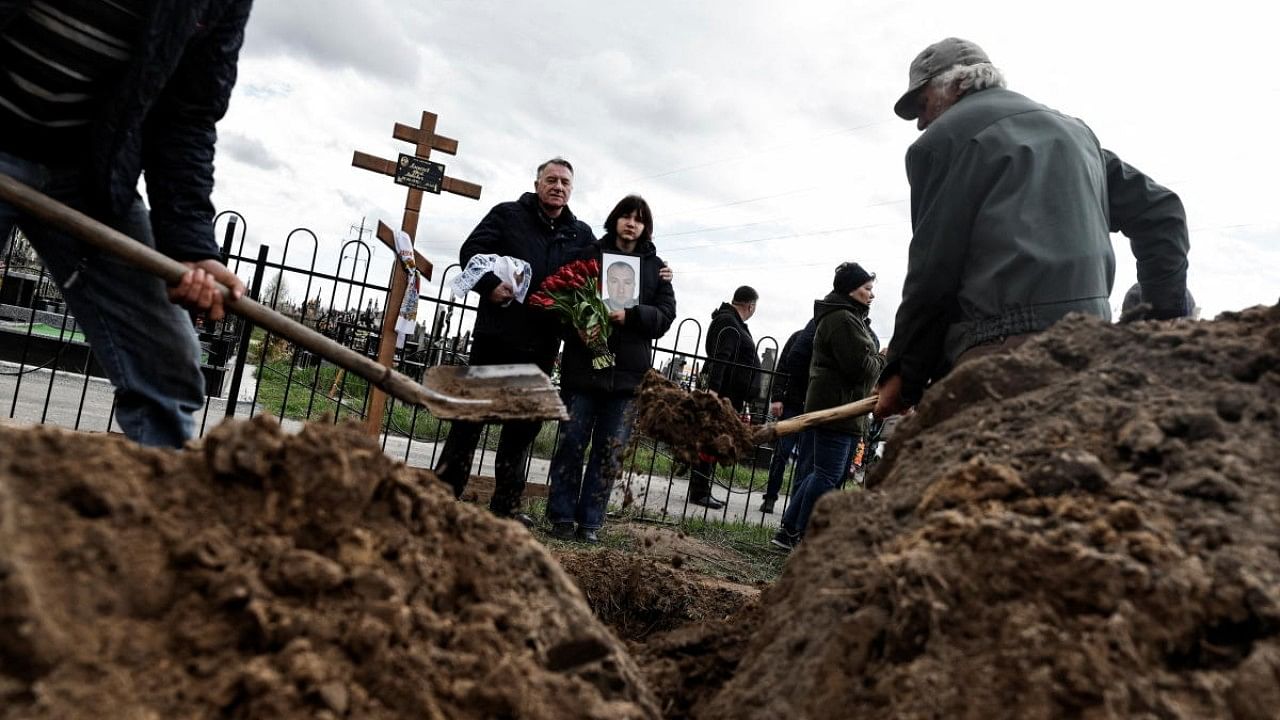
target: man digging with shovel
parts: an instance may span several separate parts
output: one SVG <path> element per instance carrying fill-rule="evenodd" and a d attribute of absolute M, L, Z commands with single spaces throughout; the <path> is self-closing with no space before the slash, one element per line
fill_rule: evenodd
<path fill-rule="evenodd" d="M 904 286 L 887 363 L 880 380 L 876 417 L 897 414 L 918 403 L 926 387 L 961 361 L 1014 347 L 1073 311 L 1109 318 L 1115 261 L 1109 232 L 1122 232 L 1131 240 L 1142 295 L 1157 320 L 1188 316 L 1186 297 L 1188 231 L 1180 198 L 1104 149 L 1086 124 L 1006 89 L 1003 76 L 977 44 L 950 37 L 924 49 L 909 66 L 909 87 L 893 109 L 903 119 L 916 119 L 922 135 L 906 152 L 913 231 Z"/>
<path fill-rule="evenodd" d="M 204 381 L 199 367 L 200 349 L 189 316 L 173 302 L 217 320 L 223 316 L 223 299 L 214 282 L 222 282 L 238 299 L 245 287 L 222 263 L 213 232 L 211 196 L 216 123 L 226 112 L 251 0 L 124 0 L 48 5 L 27 0 L 0 4 L 0 172 L 13 178 L 187 264 L 190 269 L 175 287 L 40 221 L 0 200 L 0 234 L 7 236 L 14 225 L 20 226 L 59 284 L 63 295 L 116 389 L 116 416 L 127 437 L 146 445 L 180 447 L 194 432 L 192 413 L 204 403 Z M 146 171 L 150 213 L 137 193 L 137 181 Z"/>

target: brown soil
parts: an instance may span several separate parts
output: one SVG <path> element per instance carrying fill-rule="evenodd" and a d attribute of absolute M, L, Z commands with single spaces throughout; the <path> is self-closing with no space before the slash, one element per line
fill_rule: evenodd
<path fill-rule="evenodd" d="M 0 718 L 338 718 L 657 718 L 656 705 L 623 645 L 592 616 L 579 589 L 525 529 L 453 500 L 432 478 L 386 458 L 375 443 L 353 432 L 312 425 L 296 436 L 285 435 L 269 420 L 222 425 L 195 451 L 176 453 L 141 449 L 117 437 L 54 430 L 0 428 L 0 711 Z"/>
<path fill-rule="evenodd" d="M 1242 718 L 1280 718 L 1280 314 L 1275 306 L 1227 315 L 1214 322 L 1110 324 L 1078 316 L 1067 320 L 1009 355 L 985 358 L 962 367 L 928 393 L 918 413 L 901 423 L 866 493 L 835 493 L 820 502 L 807 538 L 790 559 L 781 580 L 762 595 L 760 620 L 740 648 L 707 649 L 721 657 L 742 653 L 741 662 L 720 689 L 707 684 L 677 697 L 698 718 Z"/>
<path fill-rule="evenodd" d="M 626 641 L 644 641 L 656 634 L 692 624 L 722 620 L 732 615 L 756 596 L 754 589 L 698 577 L 647 558 L 611 550 L 562 553 L 558 557 L 560 563 L 581 589 L 595 615 Z"/>
<path fill-rule="evenodd" d="M 753 452 L 755 447 L 750 432 L 726 399 L 716 397 L 705 391 L 686 392 L 676 384 L 651 369 L 647 374 L 639 392 L 636 415 L 636 435 L 644 435 L 669 445 L 673 457 L 679 462 L 690 464 L 698 462 L 701 455 L 711 456 L 724 463 L 731 464 Z"/>
<path fill-rule="evenodd" d="M 759 589 L 702 575 L 687 569 L 695 563 L 685 559 L 719 555 L 714 547 L 682 534 L 651 529 L 637 534 L 644 542 L 634 553 L 577 551 L 558 554 L 558 559 L 579 586 L 595 614 L 625 640 L 659 702 L 663 718 L 684 718 L 696 709 L 692 705 L 726 682 L 741 660 L 749 633 L 757 624 Z"/>
<path fill-rule="evenodd" d="M 105 717 L 776 718 L 1277 718 L 1280 699 L 1280 306 L 1227 315 L 1213 322 L 1111 324 L 1073 317 L 1011 353 L 969 363 L 929 392 L 918 412 L 901 423 L 865 490 L 825 497 L 781 579 L 758 597 L 689 576 L 681 553 L 659 546 L 651 560 L 606 552 L 565 554 L 568 575 L 525 530 L 454 500 L 432 478 L 386 458 L 374 442 L 340 429 L 315 425 L 292 437 L 265 420 L 221 426 L 201 447 L 180 454 L 140 449 L 116 437 L 0 427 L 0 719 Z M 658 392 L 649 386 L 650 427 L 678 441 L 709 417 L 734 448 L 744 428 L 726 405 L 706 395 Z M 592 615 L 588 603 L 628 641 L 629 648 Z"/>

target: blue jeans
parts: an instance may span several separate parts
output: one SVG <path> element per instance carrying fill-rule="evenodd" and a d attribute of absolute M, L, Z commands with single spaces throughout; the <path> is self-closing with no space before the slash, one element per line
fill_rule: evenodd
<path fill-rule="evenodd" d="M 811 430 L 781 437 L 776 440 L 770 463 L 767 487 L 762 499 L 767 500 L 775 500 L 779 497 L 788 463 L 793 450 L 798 447 L 803 447 L 803 439 L 809 437 Z M 800 452 L 793 475 L 792 492 L 793 496 L 800 480 L 804 478 L 812 468 L 812 454 L 808 452 Z M 788 419 L 802 413 L 802 407 L 791 405 L 784 405 L 782 413 L 778 420 Z"/>
<path fill-rule="evenodd" d="M 0 233 L 7 235 L 15 224 L 23 231 L 57 283 L 69 308 L 92 347 L 95 356 L 116 389 L 116 418 L 127 436 L 142 445 L 180 448 L 194 433 L 194 413 L 204 405 L 204 380 L 200 370 L 200 347 L 188 313 L 168 300 L 165 282 L 47 225 L 0 201 Z M 0 171 L 75 209 L 85 210 L 80 171 L 73 167 L 52 167 L 0 152 Z M 98 219 L 150 247 L 155 247 L 148 211 L 139 197 L 125 217 Z"/>
<path fill-rule="evenodd" d="M 622 453 L 629 440 L 631 429 L 631 411 L 635 397 L 564 390 L 561 394 L 571 419 L 561 422 L 559 443 L 551 463 L 547 518 L 553 523 L 577 523 L 580 528 L 595 530 L 603 526 L 606 507 L 614 482 L 622 476 Z M 592 448 L 584 473 L 583 461 L 588 442 Z"/>
<path fill-rule="evenodd" d="M 789 533 L 803 535 L 816 502 L 824 494 L 839 487 L 848 471 L 849 464 L 856 444 L 857 436 L 818 427 L 811 430 L 811 443 L 806 443 L 811 449 L 812 469 L 793 492 L 791 501 L 783 515 L 782 526 Z"/>

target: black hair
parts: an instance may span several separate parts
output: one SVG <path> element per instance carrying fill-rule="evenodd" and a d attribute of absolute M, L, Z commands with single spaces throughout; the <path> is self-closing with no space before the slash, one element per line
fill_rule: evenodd
<path fill-rule="evenodd" d="M 653 217 L 647 201 L 638 195 L 628 195 L 621 200 L 610 213 L 605 221 L 604 228 L 606 234 L 615 234 L 618 220 L 634 213 L 638 213 L 644 228 L 637 241 L 651 241 L 653 229 Z"/>
<path fill-rule="evenodd" d="M 744 304 L 757 302 L 759 297 L 758 293 L 753 287 L 743 285 L 737 288 L 733 294 L 732 303 L 737 304 Z"/>

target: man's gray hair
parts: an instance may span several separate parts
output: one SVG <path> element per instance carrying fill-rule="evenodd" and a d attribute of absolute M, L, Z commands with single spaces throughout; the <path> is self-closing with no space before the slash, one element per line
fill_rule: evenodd
<path fill-rule="evenodd" d="M 1002 72 L 990 63 L 978 63 L 970 65 L 955 65 L 937 76 L 931 81 L 936 88 L 943 89 L 954 85 L 958 91 L 958 96 L 963 96 L 969 93 L 994 87 L 1006 88 L 1006 81 Z"/>
<path fill-rule="evenodd" d="M 559 165 L 568 169 L 571 174 L 574 172 L 572 164 L 567 160 L 561 157 L 557 156 L 544 162 L 537 167 L 535 175 L 536 178 L 540 178 L 545 168 L 550 165 Z"/>

